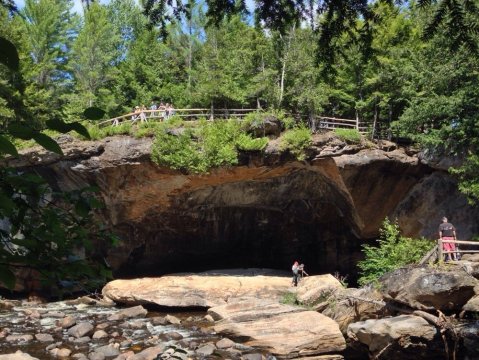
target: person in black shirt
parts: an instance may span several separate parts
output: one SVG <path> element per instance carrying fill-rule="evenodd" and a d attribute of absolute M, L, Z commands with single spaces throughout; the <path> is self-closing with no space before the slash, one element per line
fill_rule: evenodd
<path fill-rule="evenodd" d="M 443 216 L 442 222 L 439 226 L 439 235 L 440 239 L 445 240 L 456 240 L 456 230 L 454 226 L 450 223 L 449 223 L 447 218 Z M 457 256 L 455 252 L 456 248 L 455 243 L 443 242 L 443 251 L 452 251 L 446 254 L 446 261 L 454 260 L 455 261 L 457 260 Z"/>

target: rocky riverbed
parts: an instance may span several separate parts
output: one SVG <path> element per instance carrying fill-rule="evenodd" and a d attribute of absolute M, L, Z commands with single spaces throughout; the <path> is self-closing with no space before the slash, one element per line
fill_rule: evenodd
<path fill-rule="evenodd" d="M 112 281 L 103 288 L 102 296 L 97 299 L 85 297 L 74 300 L 44 304 L 3 300 L 0 315 L 0 353 L 0 360 L 49 359 L 57 358 L 99 360 L 209 359 L 258 360 L 274 359 L 337 360 L 382 359 L 386 360 L 449 359 L 479 359 L 478 285 L 479 263 L 470 259 L 459 263 L 434 266 L 410 266 L 396 270 L 383 276 L 378 287 L 346 288 L 330 274 L 310 276 L 302 279 L 297 287 L 292 287 L 290 278 L 259 269 L 243 269 L 239 271 L 216 271 L 194 274 L 176 274 L 159 277 Z"/>

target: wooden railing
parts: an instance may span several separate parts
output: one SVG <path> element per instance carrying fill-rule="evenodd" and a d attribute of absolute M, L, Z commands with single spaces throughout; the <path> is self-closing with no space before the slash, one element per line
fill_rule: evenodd
<path fill-rule="evenodd" d="M 418 264 L 423 264 L 436 261 L 444 261 L 444 255 L 449 254 L 458 254 L 475 253 L 479 253 L 479 250 L 465 249 L 459 249 L 456 245 L 456 250 L 448 251 L 443 250 L 443 243 L 461 244 L 465 245 L 474 246 L 479 246 L 479 242 L 473 241 L 452 240 L 448 240 L 438 239 L 436 244 L 421 260 Z"/>
<path fill-rule="evenodd" d="M 187 120 L 193 120 L 203 118 L 210 120 L 217 118 L 223 119 L 228 118 L 233 118 L 242 119 L 248 114 L 254 112 L 261 112 L 261 110 L 255 109 L 214 109 L 214 110 L 202 108 L 194 108 L 192 109 L 174 109 L 172 114 L 168 116 L 164 110 L 144 110 L 140 112 L 132 112 L 100 122 L 98 126 L 106 126 L 110 125 L 115 126 L 127 122 L 134 123 L 138 122 L 159 121 L 167 120 L 171 116 L 179 117 Z M 314 117 L 316 127 L 322 129 L 333 129 L 340 128 L 359 129 L 359 125 L 358 120 L 321 116 Z"/>
<path fill-rule="evenodd" d="M 192 120 L 202 118 L 210 119 L 219 118 L 242 118 L 250 113 L 260 111 L 257 109 L 214 109 L 213 112 L 209 109 L 199 108 L 195 108 L 191 109 L 174 109 L 170 115 L 164 110 L 144 110 L 137 112 L 132 112 L 103 121 L 98 124 L 99 126 L 118 125 L 121 123 L 128 122 L 134 123 L 139 122 L 147 122 L 152 120 L 157 121 L 163 121 L 172 116 L 183 118 L 186 120 Z"/>
<path fill-rule="evenodd" d="M 459 250 L 456 245 L 456 250 L 450 251 L 444 251 L 443 248 L 443 243 L 462 244 L 466 245 L 479 246 L 479 242 L 471 241 L 452 240 L 448 240 L 438 239 L 438 259 L 442 259 L 445 253 L 446 254 L 452 254 L 473 253 L 479 253 L 479 250 L 469 250 L 471 249 L 464 250 Z"/>

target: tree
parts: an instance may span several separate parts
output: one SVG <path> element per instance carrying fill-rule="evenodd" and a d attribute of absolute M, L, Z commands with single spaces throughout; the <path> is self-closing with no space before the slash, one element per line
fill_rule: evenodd
<path fill-rule="evenodd" d="M 72 42 L 76 32 L 77 17 L 71 14 L 72 1 L 68 0 L 27 0 L 22 11 L 24 32 L 27 46 L 25 50 L 31 57 L 31 65 L 25 68 L 24 74 L 28 81 L 25 100 L 40 123 L 44 123 L 52 114 L 59 115 L 61 105 L 60 98 L 67 89 L 71 76 L 67 69 L 67 65 Z"/>
<path fill-rule="evenodd" d="M 61 280 L 70 280 L 77 286 L 87 286 L 91 279 L 103 281 L 112 275 L 101 264 L 91 258 L 73 258 L 74 250 L 84 247 L 88 249 L 94 239 L 103 242 L 110 236 L 94 220 L 92 211 L 100 205 L 98 201 L 87 195 L 92 189 L 67 193 L 54 193 L 43 178 L 23 170 L 4 167 L 0 168 L 0 281 L 6 286 L 13 289 L 18 268 L 38 272 L 38 279 L 49 285 L 57 287 Z M 2 123 L 0 130 L 0 158 L 8 155 L 18 156 L 17 150 L 12 141 L 16 138 L 27 140 L 33 140 L 47 150 L 62 154 L 61 148 L 51 137 L 36 129 L 32 113 L 24 106 L 22 88 L 16 87 L 15 78 L 21 78 L 18 53 L 14 44 L 0 36 L 0 42 L 6 50 L 0 58 L 0 67 L 3 88 L 15 93 L 18 101 L 7 103 L 11 108 L 13 117 Z M 79 122 L 66 123 L 53 117 L 44 123 L 48 129 L 64 133 L 74 130 L 88 138 L 89 134 Z"/>
<path fill-rule="evenodd" d="M 435 245 L 433 242 L 423 239 L 416 239 L 406 238 L 400 235 L 400 230 L 398 224 L 386 218 L 383 222 L 380 231 L 380 236 L 377 240 L 377 246 L 363 245 L 363 251 L 366 258 L 358 263 L 361 275 L 358 282 L 361 286 L 370 283 L 374 283 L 385 273 L 406 265 L 416 263 Z"/>
<path fill-rule="evenodd" d="M 104 109 L 108 112 L 112 109 L 117 107 L 116 101 L 111 90 L 114 79 L 118 71 L 113 67 L 115 60 L 119 58 L 117 45 L 119 41 L 118 31 L 113 26 L 108 16 L 108 11 L 106 7 L 97 3 L 92 3 L 84 15 L 83 26 L 78 35 L 73 45 L 70 65 L 74 76 L 75 86 L 75 93 L 71 95 L 68 99 L 70 103 L 67 109 L 70 115 L 77 116 L 86 108 L 94 106 Z"/>

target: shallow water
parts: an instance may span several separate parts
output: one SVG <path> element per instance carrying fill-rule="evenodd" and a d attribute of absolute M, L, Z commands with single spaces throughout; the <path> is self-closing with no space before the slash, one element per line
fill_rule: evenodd
<path fill-rule="evenodd" d="M 168 313 L 181 320 L 181 325 L 154 325 L 151 321 L 152 317 L 167 316 L 167 312 L 149 311 L 146 318 L 136 318 L 118 321 L 106 321 L 108 316 L 119 311 L 121 308 L 80 305 L 69 305 L 63 302 L 36 305 L 26 304 L 7 310 L 0 311 L 0 332 L 6 328 L 10 330 L 8 335 L 23 334 L 29 334 L 33 336 L 40 333 L 50 333 L 54 339 L 53 343 L 62 342 L 59 347 L 71 349 L 72 354 L 81 353 L 87 355 L 99 346 L 106 345 L 111 341 L 117 343 L 123 343 L 127 340 L 131 340 L 130 344 L 120 347 L 121 352 L 132 350 L 136 353 L 148 347 L 160 344 L 176 344 L 181 343 L 182 348 L 194 344 L 198 346 L 206 343 L 215 342 L 221 338 L 209 329 L 210 325 L 204 318 L 206 312 L 196 311 Z M 78 322 L 87 321 L 94 324 L 109 323 L 109 327 L 105 331 L 110 335 L 102 339 L 92 339 L 87 343 L 77 343 L 68 334 L 66 329 L 60 329 L 55 322 L 68 315 L 75 317 Z M 10 343 L 4 337 L 0 339 L 0 354 L 6 354 L 13 353 L 19 350 L 39 359 L 46 360 L 55 359 L 45 348 L 53 342 L 40 342 L 35 339 L 31 341 Z M 37 311 L 41 313 L 41 319 L 25 317 L 25 311 Z M 180 334 L 184 337 L 179 341 L 171 340 L 168 333 L 175 332 Z M 118 336 L 111 335 L 118 331 Z M 132 326 L 126 327 L 125 322 Z"/>

